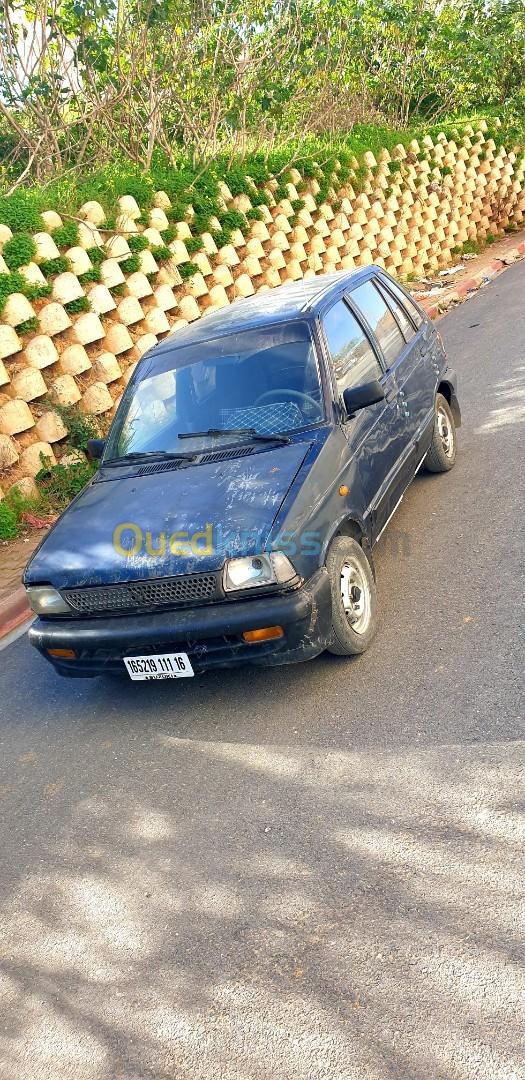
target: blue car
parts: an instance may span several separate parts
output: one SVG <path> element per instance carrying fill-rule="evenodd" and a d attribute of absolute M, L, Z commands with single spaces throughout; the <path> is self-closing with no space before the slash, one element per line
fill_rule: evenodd
<path fill-rule="evenodd" d="M 311 659 L 325 650 L 347 657 L 365 652 L 377 627 L 377 602 L 372 550 L 420 466 L 439 473 L 454 466 L 459 415 L 455 374 L 448 366 L 439 334 L 413 298 L 383 270 L 373 266 L 350 272 L 339 272 L 267 291 L 214 312 L 168 337 L 141 358 L 125 391 L 106 440 L 93 440 L 89 450 L 100 466 L 93 479 L 67 509 L 30 560 L 24 580 L 36 618 L 29 631 L 30 641 L 61 675 L 82 677 L 126 672 L 134 680 L 188 677 L 208 669 L 238 664 L 273 665 Z"/>

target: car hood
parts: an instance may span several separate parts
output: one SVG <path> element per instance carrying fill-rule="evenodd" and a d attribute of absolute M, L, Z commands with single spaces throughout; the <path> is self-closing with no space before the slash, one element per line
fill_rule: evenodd
<path fill-rule="evenodd" d="M 257 451 L 247 456 L 150 472 L 140 476 L 138 467 L 119 470 L 104 469 L 73 502 L 45 538 L 28 565 L 24 578 L 26 584 L 49 583 L 57 588 L 78 587 L 215 570 L 221 568 L 227 555 L 252 554 L 264 546 L 276 515 L 311 445 L 308 440 Z"/>

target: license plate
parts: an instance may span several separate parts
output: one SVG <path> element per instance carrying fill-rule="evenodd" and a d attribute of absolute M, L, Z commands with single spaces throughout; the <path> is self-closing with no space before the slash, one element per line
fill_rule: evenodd
<path fill-rule="evenodd" d="M 129 657 L 124 658 L 124 662 L 131 679 L 135 681 L 155 680 L 192 677 L 194 673 L 191 663 L 186 653 L 171 653 Z"/>

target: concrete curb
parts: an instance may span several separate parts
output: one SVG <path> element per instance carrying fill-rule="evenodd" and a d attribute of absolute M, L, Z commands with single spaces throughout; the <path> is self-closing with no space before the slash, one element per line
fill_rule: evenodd
<path fill-rule="evenodd" d="M 0 639 L 6 636 L 24 622 L 32 617 L 32 612 L 28 604 L 25 587 L 21 586 L 0 604 Z"/>
<path fill-rule="evenodd" d="M 519 246 L 508 251 L 503 259 L 495 259 L 490 264 L 459 284 L 456 289 L 446 294 L 443 298 L 446 302 L 446 308 L 442 310 L 438 300 L 422 300 L 418 301 L 432 320 L 436 319 L 445 313 L 452 304 L 466 298 L 477 291 L 510 265 L 516 260 L 520 260 L 525 254 L 525 244 L 520 244 Z M 413 293 L 416 300 L 418 293 Z"/>

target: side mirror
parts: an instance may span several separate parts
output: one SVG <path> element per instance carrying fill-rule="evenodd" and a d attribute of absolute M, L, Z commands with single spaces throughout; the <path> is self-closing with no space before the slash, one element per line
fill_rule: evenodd
<path fill-rule="evenodd" d="M 88 440 L 87 447 L 87 455 L 89 459 L 93 461 L 101 459 L 105 445 L 105 440 L 98 438 Z"/>
<path fill-rule="evenodd" d="M 379 381 L 373 380 L 365 384 L 347 389 L 343 391 L 343 400 L 347 414 L 351 416 L 360 410 L 366 408 L 384 400 L 385 396 L 383 388 Z"/>

